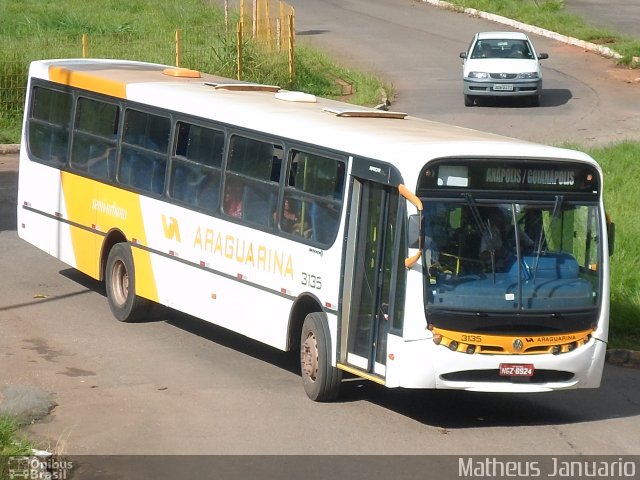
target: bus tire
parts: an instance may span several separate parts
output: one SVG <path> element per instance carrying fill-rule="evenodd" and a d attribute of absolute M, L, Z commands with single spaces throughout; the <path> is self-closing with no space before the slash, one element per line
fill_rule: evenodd
<path fill-rule="evenodd" d="M 135 272 L 133 258 L 130 246 L 125 243 L 117 243 L 111 249 L 107 259 L 105 275 L 106 292 L 110 308 L 113 314 L 119 321 L 126 322 L 131 322 L 142 319 L 148 314 L 151 306 L 151 302 L 136 295 L 135 290 Z"/>
<path fill-rule="evenodd" d="M 338 396 L 341 382 L 341 371 L 331 365 L 330 355 L 331 351 L 331 339 L 327 321 L 321 313 L 313 312 L 306 316 L 302 329 L 300 347 L 301 374 L 305 391 L 310 399 L 319 402 L 327 402 L 335 400 Z"/>

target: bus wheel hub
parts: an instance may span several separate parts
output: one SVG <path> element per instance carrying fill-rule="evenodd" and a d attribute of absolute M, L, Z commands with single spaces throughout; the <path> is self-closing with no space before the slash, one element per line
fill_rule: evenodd
<path fill-rule="evenodd" d="M 302 347 L 301 356 L 303 373 L 313 381 L 316 380 L 318 365 L 318 354 L 316 338 L 312 333 L 306 339 Z"/>

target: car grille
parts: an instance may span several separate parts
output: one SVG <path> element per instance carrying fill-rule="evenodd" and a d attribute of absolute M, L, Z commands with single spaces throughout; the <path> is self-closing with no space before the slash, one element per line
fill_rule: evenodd
<path fill-rule="evenodd" d="M 506 73 L 490 73 L 490 77 L 493 79 L 500 80 L 515 79 L 517 75 L 518 74 Z"/>

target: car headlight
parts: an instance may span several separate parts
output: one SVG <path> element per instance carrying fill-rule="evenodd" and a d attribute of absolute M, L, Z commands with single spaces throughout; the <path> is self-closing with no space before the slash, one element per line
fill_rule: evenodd
<path fill-rule="evenodd" d="M 518 74 L 517 74 L 516 78 L 521 79 L 537 79 L 539 76 L 537 72 L 523 72 Z"/>
<path fill-rule="evenodd" d="M 481 79 L 485 79 L 489 78 L 489 73 L 485 72 L 470 72 L 468 76 L 468 78 Z"/>

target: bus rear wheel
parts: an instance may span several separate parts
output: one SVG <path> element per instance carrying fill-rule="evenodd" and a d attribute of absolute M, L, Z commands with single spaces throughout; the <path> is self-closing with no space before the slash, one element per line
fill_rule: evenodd
<path fill-rule="evenodd" d="M 131 249 L 126 243 L 118 243 L 110 250 L 107 260 L 105 276 L 106 291 L 109 305 L 113 314 L 119 321 L 126 322 L 130 322 L 142 319 L 148 314 L 152 303 L 148 300 L 137 296 L 135 292 L 135 272 L 133 258 Z"/>
<path fill-rule="evenodd" d="M 300 358 L 302 379 L 305 391 L 310 399 L 319 402 L 327 402 L 335 400 L 338 396 L 341 382 L 341 371 L 331 365 L 330 355 L 331 349 L 330 333 L 326 320 L 322 314 L 315 312 L 308 315 L 305 319 L 302 330 L 300 348 Z"/>

